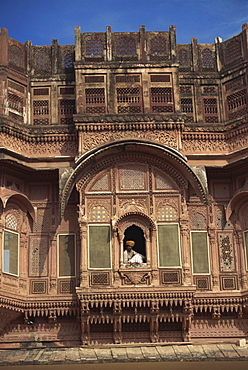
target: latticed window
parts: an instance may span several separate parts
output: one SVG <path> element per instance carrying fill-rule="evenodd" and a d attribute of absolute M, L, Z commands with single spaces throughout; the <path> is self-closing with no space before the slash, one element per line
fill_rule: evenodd
<path fill-rule="evenodd" d="M 73 115 L 75 112 L 75 100 L 61 100 L 59 101 L 60 107 L 60 115 Z"/>
<path fill-rule="evenodd" d="M 33 90 L 33 95 L 37 96 L 38 94 L 38 96 L 41 95 L 39 96 L 44 95 L 49 95 L 49 88 L 36 88 L 34 89 Z"/>
<path fill-rule="evenodd" d="M 62 55 L 61 66 L 63 68 L 68 69 L 73 67 L 74 57 L 74 53 L 72 52 L 66 52 Z"/>
<path fill-rule="evenodd" d="M 96 206 L 92 208 L 89 215 L 89 218 L 91 222 L 107 222 L 109 220 L 109 216 L 107 211 L 106 208 L 105 208 L 101 206 Z"/>
<path fill-rule="evenodd" d="M 59 112 L 60 122 L 61 124 L 66 123 L 71 123 L 73 120 L 73 115 L 75 112 L 75 100 L 60 100 L 59 103 Z"/>
<path fill-rule="evenodd" d="M 152 111 L 155 112 L 172 112 L 174 111 L 173 100 L 173 92 L 171 87 L 152 87 L 151 90 L 151 103 Z"/>
<path fill-rule="evenodd" d="M 202 66 L 205 68 L 213 68 L 214 64 L 213 62 L 213 58 L 212 51 L 209 49 L 205 49 L 201 51 Z"/>
<path fill-rule="evenodd" d="M 5 223 L 6 228 L 13 229 L 13 230 L 17 230 L 17 221 L 16 217 L 12 214 L 9 214 L 6 216 Z"/>
<path fill-rule="evenodd" d="M 109 190 L 109 183 L 108 178 L 109 180 L 108 174 L 105 174 L 105 175 L 101 177 L 101 178 L 96 181 L 90 190 L 94 191 L 99 190 Z"/>
<path fill-rule="evenodd" d="M 9 108 L 13 109 L 14 110 L 21 114 L 23 114 L 23 109 L 24 101 L 22 97 L 18 96 L 17 95 L 10 92 L 8 92 L 8 102 Z"/>
<path fill-rule="evenodd" d="M 152 87 L 151 90 L 151 99 L 152 103 L 172 103 L 173 101 L 173 99 L 172 88 L 168 87 L 163 88 L 157 87 Z"/>
<path fill-rule="evenodd" d="M 141 92 L 140 87 L 135 87 L 131 88 L 116 88 L 117 101 L 118 107 L 118 113 L 140 113 L 142 108 L 141 107 Z"/>
<path fill-rule="evenodd" d="M 8 82 L 8 87 L 17 91 L 23 94 L 24 94 L 25 90 L 25 87 L 24 86 L 20 84 L 15 81 L 9 79 Z"/>
<path fill-rule="evenodd" d="M 85 76 L 85 83 L 104 83 L 104 76 L 102 75 L 103 76 L 99 75 L 99 76 L 94 75 L 92 76 Z"/>
<path fill-rule="evenodd" d="M 182 98 L 181 101 L 182 112 L 185 113 L 193 113 L 193 109 L 192 98 Z"/>
<path fill-rule="evenodd" d="M 206 220 L 204 216 L 200 213 L 195 213 L 192 218 L 191 221 L 191 227 L 193 230 L 202 229 L 206 229 Z"/>
<path fill-rule="evenodd" d="M 117 103 L 139 103 L 140 101 L 140 88 L 138 87 L 134 87 L 136 88 L 118 88 L 116 89 L 117 93 Z"/>
<path fill-rule="evenodd" d="M 243 106 L 246 105 L 247 101 L 247 93 L 246 89 L 243 89 L 231 95 L 227 96 L 227 100 L 228 108 L 229 112 L 231 110 L 238 109 L 238 108 Z"/>
<path fill-rule="evenodd" d="M 175 221 L 177 219 L 177 215 L 176 211 L 173 207 L 169 206 L 163 206 L 158 209 L 158 211 L 157 215 L 158 221 Z"/>
<path fill-rule="evenodd" d="M 145 182 L 144 171 L 137 169 L 121 169 L 120 172 L 120 188 L 123 190 L 135 190 L 144 189 L 145 187 Z"/>
<path fill-rule="evenodd" d="M 205 122 L 210 123 L 214 123 L 218 122 L 218 116 L 217 99 L 215 98 L 203 98 L 203 106 L 204 118 Z"/>
<path fill-rule="evenodd" d="M 225 64 L 227 64 L 231 62 L 236 59 L 240 58 L 242 55 L 241 45 L 241 41 L 240 38 L 238 39 L 234 39 L 226 43 L 225 44 L 225 49 L 224 56 Z"/>
<path fill-rule="evenodd" d="M 85 41 L 85 52 L 87 56 L 103 56 L 104 50 L 104 44 L 102 40 L 100 39 L 89 39 Z"/>
<path fill-rule="evenodd" d="M 87 88 L 85 89 L 86 109 L 86 113 L 92 114 L 97 113 L 105 113 L 105 89 L 103 88 Z"/>
<path fill-rule="evenodd" d="M 136 41 L 134 37 L 130 36 L 122 35 L 124 36 L 119 36 L 116 38 L 116 42 L 115 49 L 117 55 L 132 55 L 130 56 L 136 55 Z"/>
<path fill-rule="evenodd" d="M 105 93 L 104 88 L 89 88 L 85 89 L 86 100 L 86 104 L 104 104 L 105 102 Z"/>
<path fill-rule="evenodd" d="M 33 55 L 34 60 L 35 74 L 46 74 L 51 73 L 51 48 L 49 47 L 40 47 L 37 46 L 33 47 L 33 49 L 34 54 Z"/>
<path fill-rule="evenodd" d="M 161 36 L 156 36 L 152 38 L 150 42 L 150 50 L 151 54 L 166 54 L 167 52 L 167 45 L 165 37 Z"/>
<path fill-rule="evenodd" d="M 49 101 L 47 100 L 35 100 L 37 101 L 33 101 L 33 114 L 36 115 L 48 115 L 49 113 Z"/>
<path fill-rule="evenodd" d="M 24 57 L 23 50 L 19 47 L 16 45 L 13 45 L 9 46 L 9 63 L 21 68 L 23 68 L 24 64 Z"/>
<path fill-rule="evenodd" d="M 188 50 L 184 49 L 179 49 L 178 54 L 179 65 L 181 66 L 185 66 L 189 65 L 189 59 Z"/>

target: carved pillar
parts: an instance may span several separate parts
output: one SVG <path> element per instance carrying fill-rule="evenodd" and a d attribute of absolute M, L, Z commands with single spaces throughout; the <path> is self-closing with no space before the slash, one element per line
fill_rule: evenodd
<path fill-rule="evenodd" d="M 57 239 L 52 237 L 55 235 L 53 234 L 50 240 L 50 292 L 56 294 L 57 294 L 56 288 L 57 286 Z"/>
<path fill-rule="evenodd" d="M 238 266 L 237 266 L 239 273 L 239 279 L 242 290 L 247 288 L 247 281 L 248 283 L 247 276 L 246 267 L 245 256 L 244 245 L 243 234 L 242 230 L 235 230 L 234 236 L 235 252 L 236 255 L 238 260 Z"/>
<path fill-rule="evenodd" d="M 182 274 L 183 272 L 182 281 L 183 285 L 192 285 L 192 275 L 191 271 L 192 271 L 191 265 L 191 261 L 190 254 L 191 256 L 190 247 L 189 234 L 188 225 L 188 221 L 186 220 L 180 220 L 181 236 L 181 243 L 182 263 Z"/>
<path fill-rule="evenodd" d="M 90 342 L 90 324 L 89 317 L 90 311 L 89 306 L 89 302 L 82 302 L 81 300 L 81 341 L 83 345 L 88 345 Z"/>
<path fill-rule="evenodd" d="M 210 269 L 212 280 L 212 284 L 213 290 L 220 290 L 219 279 L 219 258 L 218 251 L 215 234 L 215 230 L 211 228 L 209 230 L 209 239 L 210 259 Z"/>
<path fill-rule="evenodd" d="M 114 301 L 113 313 L 115 317 L 114 316 L 113 329 L 113 339 L 115 344 L 121 344 L 122 342 L 122 326 L 121 315 L 122 311 L 121 302 L 119 301 Z"/>
<path fill-rule="evenodd" d="M 119 270 L 121 262 L 122 262 L 123 265 L 123 255 L 122 248 L 120 244 L 120 241 L 118 237 L 118 230 L 114 228 L 113 237 L 112 253 L 113 259 L 113 282 L 114 286 L 118 286 L 120 281 L 118 270 Z M 112 225 L 113 227 L 115 226 L 113 225 Z"/>
<path fill-rule="evenodd" d="M 88 276 L 88 262 L 87 264 L 88 259 L 87 250 L 88 252 L 87 243 L 87 224 L 84 220 L 83 222 L 79 216 L 80 240 L 81 238 L 80 245 L 81 245 L 80 252 L 81 250 L 80 257 L 81 255 L 80 262 L 80 287 L 84 286 L 85 287 L 89 285 Z"/>

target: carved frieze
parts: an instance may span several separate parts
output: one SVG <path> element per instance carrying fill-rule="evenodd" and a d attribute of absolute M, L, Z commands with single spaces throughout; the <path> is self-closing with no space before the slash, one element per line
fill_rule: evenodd
<path fill-rule="evenodd" d="M 132 130 L 134 131 L 125 131 L 119 130 L 121 131 L 112 131 L 90 132 L 86 133 L 88 134 L 83 133 L 81 137 L 82 143 L 81 142 L 82 152 L 86 152 L 92 149 L 102 145 L 108 143 L 124 139 L 129 139 L 136 138 L 150 141 L 159 143 L 170 147 L 175 149 L 179 149 L 178 146 L 178 133 L 174 131 L 166 132 L 158 130 L 151 131 L 149 130 L 145 131 L 137 130 L 139 131 Z"/>

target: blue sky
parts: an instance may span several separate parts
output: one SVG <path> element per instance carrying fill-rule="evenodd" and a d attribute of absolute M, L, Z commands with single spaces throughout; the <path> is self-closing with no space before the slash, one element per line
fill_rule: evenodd
<path fill-rule="evenodd" d="M 74 44 L 74 26 L 81 26 L 81 32 L 105 32 L 107 26 L 111 26 L 113 32 L 137 32 L 140 25 L 145 25 L 147 31 L 167 31 L 170 25 L 175 25 L 177 32 L 177 43 L 190 43 L 192 37 L 197 37 L 199 43 L 213 43 L 216 36 L 221 37 L 225 40 L 241 32 L 242 23 L 248 23 L 248 0 L 93 0 L 0 0 L 0 27 L 8 28 L 9 36 L 21 42 L 31 40 L 34 45 L 50 45 L 53 39 L 58 39 L 60 45 Z"/>

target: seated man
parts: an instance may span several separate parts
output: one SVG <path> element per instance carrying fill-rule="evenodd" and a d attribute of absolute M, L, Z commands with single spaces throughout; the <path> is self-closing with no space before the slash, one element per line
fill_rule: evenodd
<path fill-rule="evenodd" d="M 143 256 L 132 249 L 134 247 L 135 243 L 135 242 L 130 240 L 126 242 L 126 248 L 124 252 L 124 256 L 123 260 L 124 264 L 125 264 L 129 266 L 137 266 L 142 264 L 143 262 Z"/>

